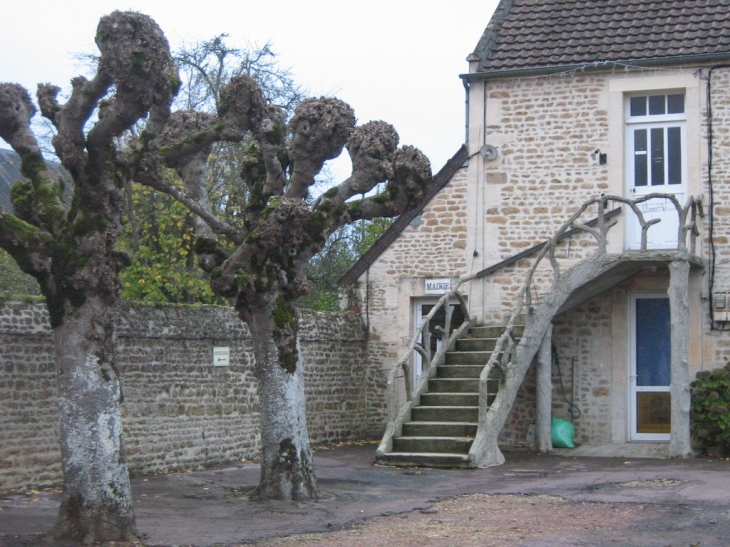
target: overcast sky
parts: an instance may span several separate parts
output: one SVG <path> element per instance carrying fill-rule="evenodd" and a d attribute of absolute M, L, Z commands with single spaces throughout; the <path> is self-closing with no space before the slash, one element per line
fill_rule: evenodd
<path fill-rule="evenodd" d="M 38 82 L 50 82 L 68 90 L 70 78 L 82 72 L 70 57 L 73 52 L 97 52 L 93 39 L 99 17 L 116 9 L 130 9 L 148 14 L 158 22 L 174 50 L 184 41 L 190 43 L 224 33 L 231 35 L 227 43 L 234 47 L 271 41 L 282 66 L 291 68 L 296 80 L 314 95 L 335 95 L 351 104 L 360 123 L 379 118 L 395 125 L 403 143 L 419 146 L 430 159 L 435 173 L 458 149 L 464 139 L 464 90 L 458 75 L 467 71 L 466 56 L 474 49 L 499 0 L 203 0 L 16 0 L 5 3 L 0 24 L 0 82 L 17 82 L 27 87 L 33 96 Z"/>

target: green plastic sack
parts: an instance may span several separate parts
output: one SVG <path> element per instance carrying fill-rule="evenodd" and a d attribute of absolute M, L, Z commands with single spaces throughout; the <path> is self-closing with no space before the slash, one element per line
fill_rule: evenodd
<path fill-rule="evenodd" d="M 554 418 L 551 422 L 551 433 L 552 443 L 554 448 L 574 448 L 574 428 L 573 424 L 565 420 L 558 418 Z"/>

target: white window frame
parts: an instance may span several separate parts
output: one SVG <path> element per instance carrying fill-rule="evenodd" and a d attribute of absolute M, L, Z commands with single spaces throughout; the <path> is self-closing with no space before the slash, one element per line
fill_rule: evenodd
<path fill-rule="evenodd" d="M 651 129 L 663 129 L 665 137 L 664 144 L 665 172 L 663 185 L 651 186 L 651 169 L 647 168 L 647 184 L 638 188 L 645 189 L 647 193 L 656 192 L 668 192 L 676 188 L 685 193 L 687 188 L 688 171 L 687 166 L 687 132 L 686 128 L 687 112 L 687 94 L 684 89 L 676 90 L 663 90 L 655 92 L 646 92 L 627 94 L 625 102 L 627 175 L 627 185 L 630 190 L 636 189 L 635 182 L 635 160 L 634 137 L 636 129 L 647 129 L 647 166 L 651 166 L 651 152 L 650 139 Z M 684 107 L 682 113 L 672 114 L 649 114 L 642 116 L 631 116 L 630 107 L 631 99 L 636 97 L 667 96 L 681 93 L 684 97 Z M 669 153 L 668 155 L 669 140 L 666 136 L 668 128 L 680 127 L 681 165 L 681 182 L 677 184 L 668 184 L 668 175 Z"/>
<path fill-rule="evenodd" d="M 687 93 L 685 89 L 664 89 L 656 91 L 644 90 L 624 94 L 625 171 L 626 197 L 636 199 L 644 195 L 655 193 L 674 194 L 682 206 L 688 194 L 688 147 L 687 124 Z M 649 249 L 669 249 L 677 247 L 678 216 L 673 205 L 667 199 L 655 199 L 640 205 L 646 221 L 660 219 L 660 223 L 649 228 L 647 245 Z M 630 107 L 632 98 L 658 96 L 666 97 L 680 93 L 684 98 L 683 113 L 667 114 L 649 114 L 647 104 L 647 115 L 631 116 Z M 662 129 L 664 137 L 664 171 L 662 185 L 652 185 L 651 160 L 651 133 L 652 129 Z M 680 184 L 669 184 L 669 143 L 668 132 L 669 128 L 680 128 Z M 635 130 L 645 129 L 647 137 L 646 156 L 646 185 L 636 187 L 635 144 Z M 626 249 L 640 249 L 641 231 L 638 220 L 632 212 L 626 216 Z"/>

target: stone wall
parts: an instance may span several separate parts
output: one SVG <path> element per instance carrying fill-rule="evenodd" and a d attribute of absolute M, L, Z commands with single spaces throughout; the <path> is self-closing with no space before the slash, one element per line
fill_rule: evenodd
<path fill-rule="evenodd" d="M 611 335 L 611 303 L 610 294 L 591 300 L 557 317 L 553 322 L 553 341 L 558 351 L 558 361 L 553 363 L 553 415 L 574 422 L 576 441 L 582 444 L 603 444 L 611 442 L 611 416 L 612 360 L 610 339 Z M 570 416 L 569 407 L 565 399 L 573 403 L 580 411 L 580 416 Z"/>
<path fill-rule="evenodd" d="M 208 306 L 150 306 L 126 305 L 118 328 L 118 360 L 124 395 L 123 416 L 126 450 L 131 473 L 141 474 L 172 471 L 253 458 L 259 454 L 258 407 L 251 342 L 248 330 L 231 309 Z M 60 461 L 52 336 L 43 304 L 7 303 L 0 307 L 0 490 L 23 485 L 42 485 L 60 481 Z M 364 334 L 358 317 L 349 314 L 302 313 L 300 344 L 304 360 L 309 433 L 312 443 L 326 443 L 355 439 L 379 431 L 380 423 L 368 423 L 368 372 L 364 357 Z M 212 365 L 212 347 L 230 347 L 230 366 L 217 368 Z"/>

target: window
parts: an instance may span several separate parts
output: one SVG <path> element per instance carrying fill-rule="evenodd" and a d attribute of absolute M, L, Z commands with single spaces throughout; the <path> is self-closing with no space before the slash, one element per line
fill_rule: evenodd
<path fill-rule="evenodd" d="M 673 191 L 672 185 L 675 187 L 684 183 L 685 161 L 684 157 L 685 141 L 685 93 L 669 93 L 635 96 L 631 96 L 628 101 L 627 123 L 629 155 L 630 164 L 629 168 L 630 186 L 635 190 L 644 189 L 654 192 Z M 668 185 L 670 188 L 656 188 Z"/>

